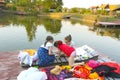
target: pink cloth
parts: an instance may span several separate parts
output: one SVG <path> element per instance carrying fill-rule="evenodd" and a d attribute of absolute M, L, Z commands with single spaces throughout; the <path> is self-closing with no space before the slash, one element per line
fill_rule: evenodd
<path fill-rule="evenodd" d="M 89 60 L 87 63 L 87 65 L 91 67 L 92 68 L 94 68 L 100 65 L 99 64 L 97 61 L 93 60 Z"/>

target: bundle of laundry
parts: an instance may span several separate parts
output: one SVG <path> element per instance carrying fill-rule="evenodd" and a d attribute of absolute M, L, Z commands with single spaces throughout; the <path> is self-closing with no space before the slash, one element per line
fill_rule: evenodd
<path fill-rule="evenodd" d="M 21 71 L 19 75 L 17 76 L 17 80 L 47 80 L 47 76 L 45 72 L 41 71 L 38 69 L 34 67 L 31 67 L 26 70 Z"/>
<path fill-rule="evenodd" d="M 116 63 L 110 62 L 105 62 L 100 65 L 96 67 L 91 71 L 95 72 L 94 71 L 98 73 L 100 77 L 101 76 L 109 77 L 116 78 L 120 78 L 120 65 Z"/>
<path fill-rule="evenodd" d="M 18 58 L 20 60 L 20 64 L 25 64 L 30 66 L 34 63 L 32 62 L 35 61 L 38 59 L 37 55 L 37 51 L 33 49 L 31 49 L 27 50 L 19 51 Z"/>

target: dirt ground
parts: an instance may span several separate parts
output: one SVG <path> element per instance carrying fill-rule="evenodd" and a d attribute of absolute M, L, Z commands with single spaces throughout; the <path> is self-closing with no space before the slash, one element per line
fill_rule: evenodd
<path fill-rule="evenodd" d="M 17 80 L 17 78 L 18 74 L 24 69 L 20 66 L 18 59 L 17 60 L 18 52 L 19 51 L 14 51 L 10 52 L 0 52 L 0 80 Z"/>

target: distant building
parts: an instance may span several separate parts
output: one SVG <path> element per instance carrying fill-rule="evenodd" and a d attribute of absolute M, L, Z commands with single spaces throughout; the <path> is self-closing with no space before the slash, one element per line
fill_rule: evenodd
<path fill-rule="evenodd" d="M 99 7 L 97 6 L 93 6 L 89 8 L 91 9 L 90 10 L 94 13 L 96 13 L 96 11 L 97 11 Z"/>
<path fill-rule="evenodd" d="M 100 5 L 99 9 L 104 10 L 110 11 L 109 10 L 109 4 L 101 4 L 101 7 Z"/>
<path fill-rule="evenodd" d="M 0 2 L 5 2 L 5 0 L 0 0 Z"/>
<path fill-rule="evenodd" d="M 5 1 L 4 0 L 0 0 L 0 9 L 4 8 L 5 5 Z"/>
<path fill-rule="evenodd" d="M 110 13 L 110 15 L 120 15 L 120 4 L 116 5 L 109 5 Z"/>
<path fill-rule="evenodd" d="M 120 15 L 120 4 L 116 4 L 112 5 L 108 4 L 101 4 L 101 6 L 97 7 L 99 6 L 93 6 L 89 8 L 93 11 L 91 12 L 95 12 L 94 13 L 98 10 L 104 10 L 110 13 L 110 15 Z"/>

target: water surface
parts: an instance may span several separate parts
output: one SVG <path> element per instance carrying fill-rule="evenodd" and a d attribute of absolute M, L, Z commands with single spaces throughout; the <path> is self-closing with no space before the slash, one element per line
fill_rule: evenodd
<path fill-rule="evenodd" d="M 40 45 L 42 45 L 44 42 L 47 35 L 52 35 L 56 41 L 57 40 L 61 39 L 62 41 L 66 35 L 71 34 L 73 39 L 73 40 L 77 46 L 88 45 L 92 47 L 98 51 L 111 57 L 117 61 L 120 62 L 120 29 L 118 28 L 103 28 L 95 27 L 87 23 L 82 22 L 78 21 L 60 20 L 51 19 L 46 17 L 38 17 L 22 16 L 4 15 L 0 15 L 0 50 L 1 52 L 8 51 L 20 50 L 27 49 L 38 49 Z"/>

